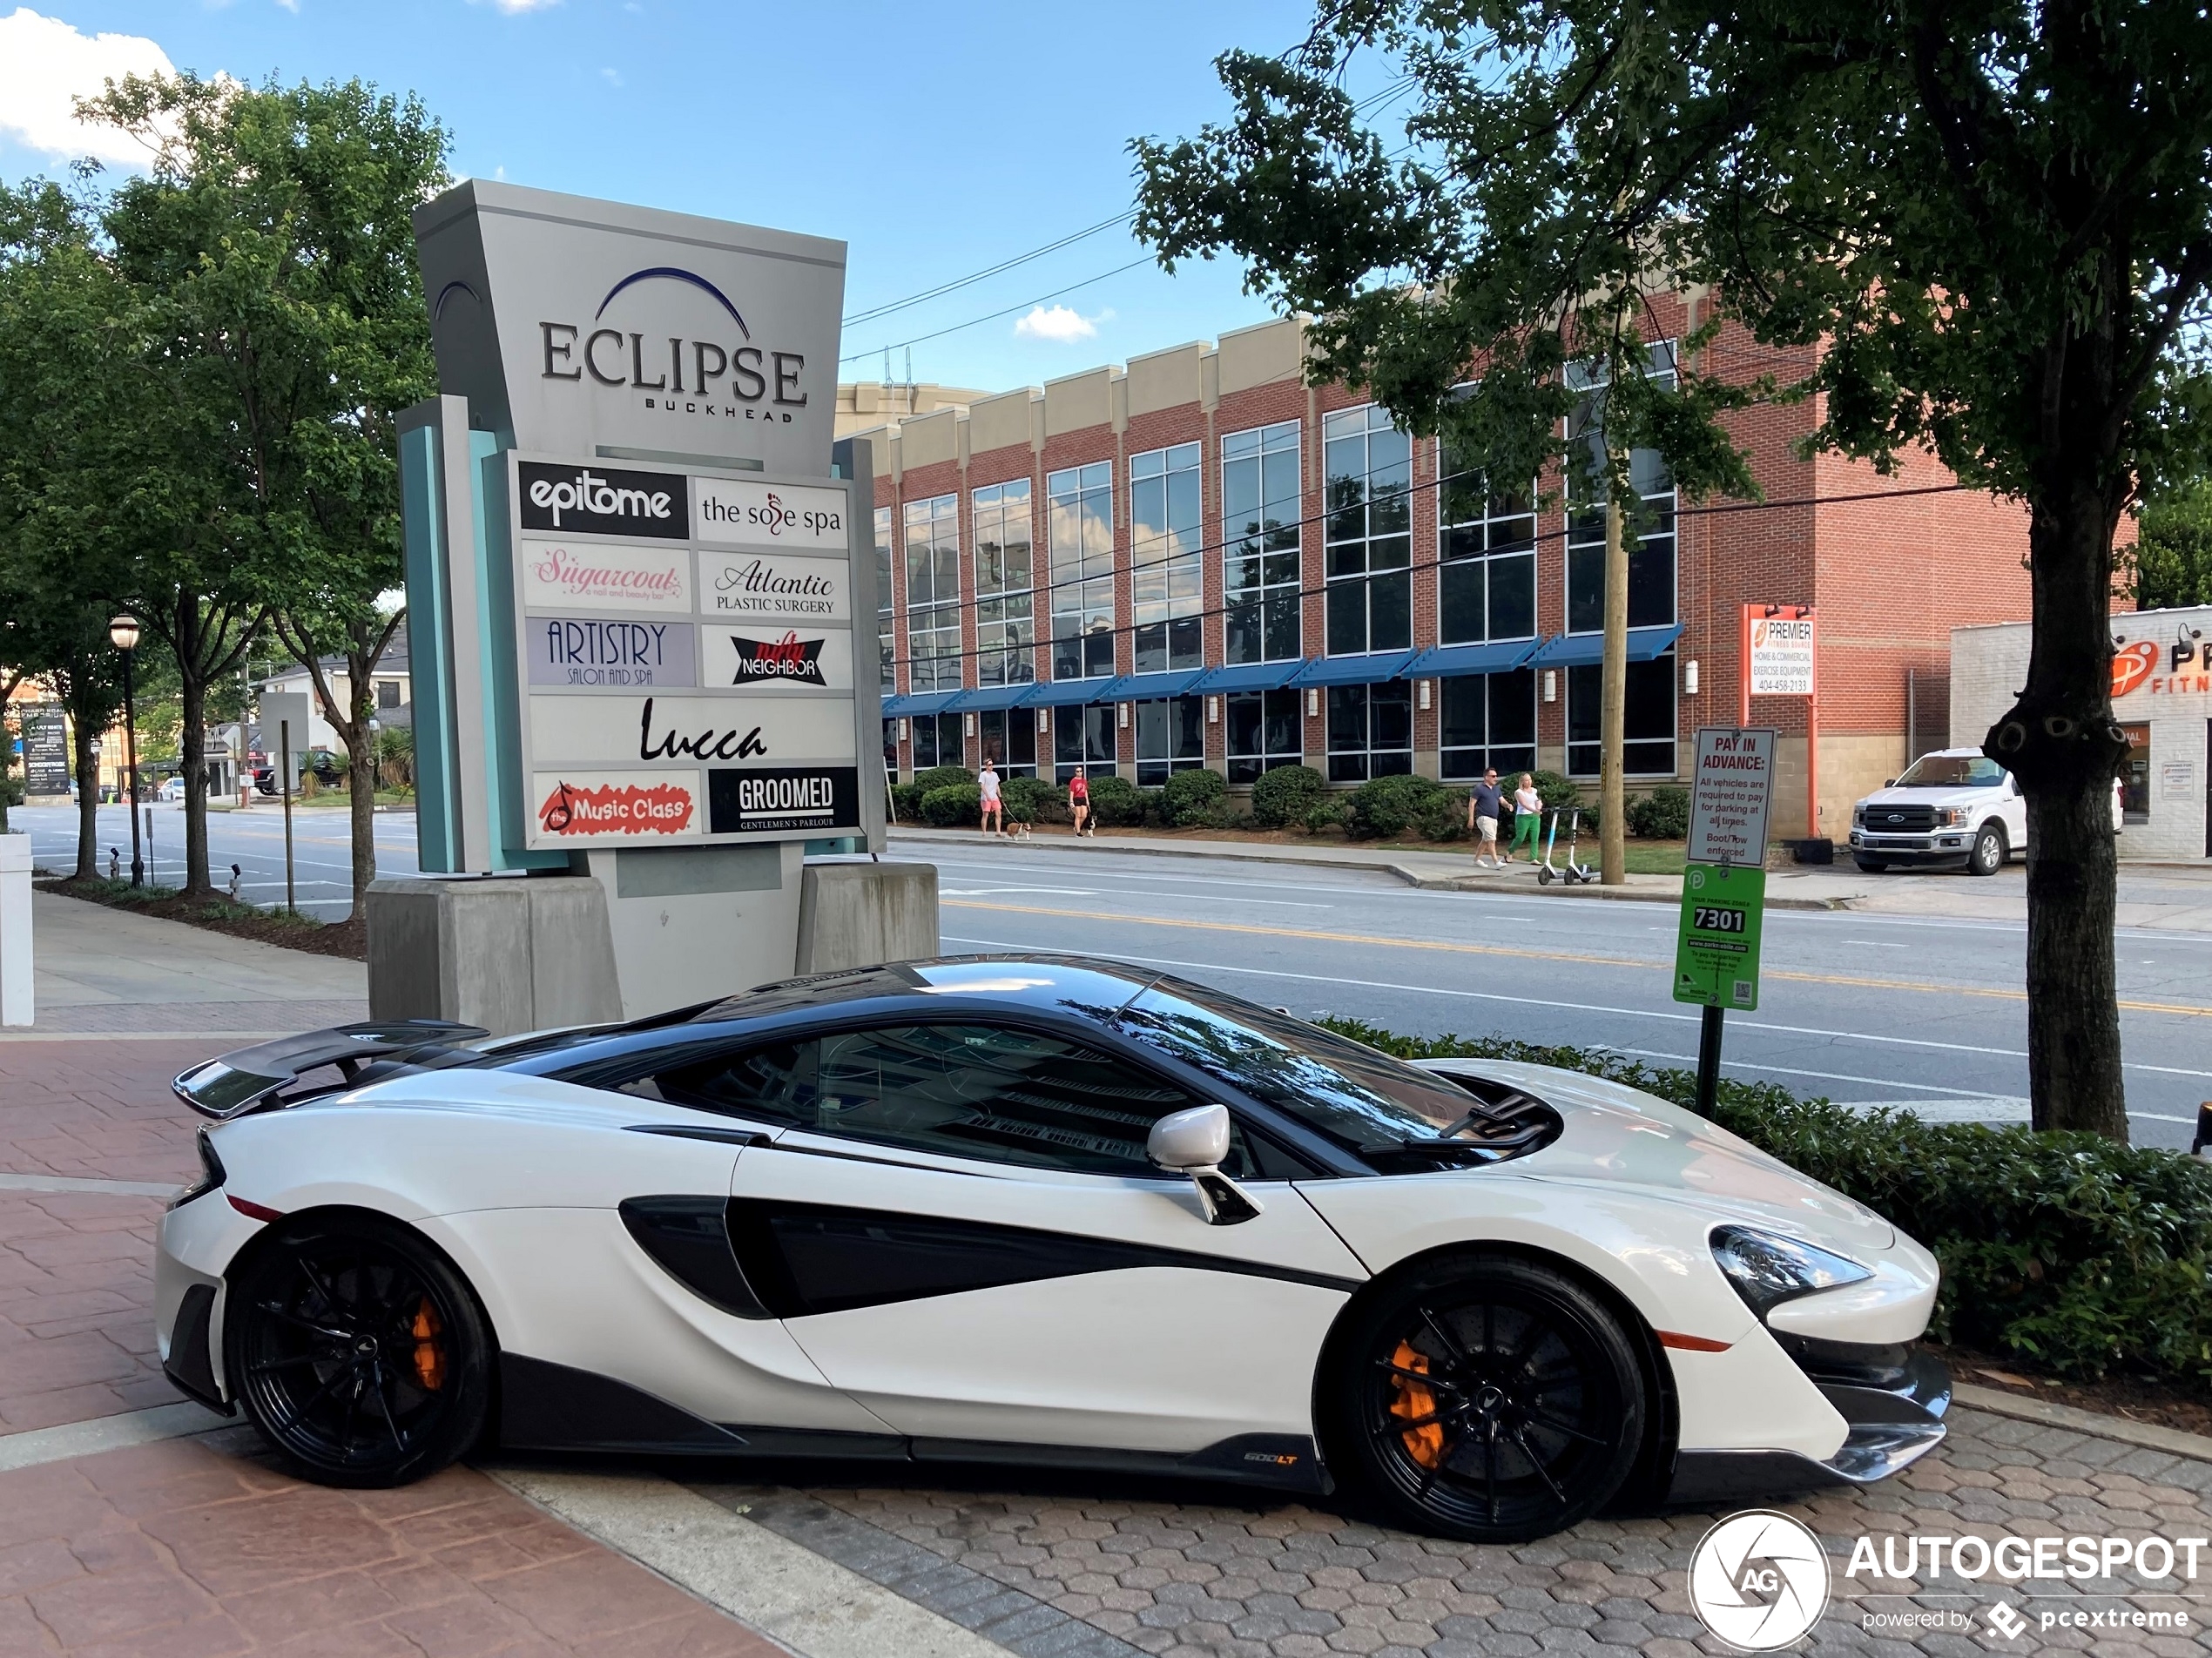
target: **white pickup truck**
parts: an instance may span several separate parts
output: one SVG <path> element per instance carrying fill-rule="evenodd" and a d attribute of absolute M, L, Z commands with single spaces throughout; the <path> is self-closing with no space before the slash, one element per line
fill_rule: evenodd
<path fill-rule="evenodd" d="M 1970 874 L 1993 875 L 2013 853 L 2026 851 L 2027 828 L 2025 800 L 2013 775 L 1977 749 L 1954 748 L 1924 754 L 1898 779 L 1854 805 L 1850 839 L 1854 859 L 1861 870 L 1877 873 L 1892 866 L 1963 865 Z M 2121 792 L 2115 780 L 2113 810 L 2113 827 L 2118 832 L 2123 821 Z"/>

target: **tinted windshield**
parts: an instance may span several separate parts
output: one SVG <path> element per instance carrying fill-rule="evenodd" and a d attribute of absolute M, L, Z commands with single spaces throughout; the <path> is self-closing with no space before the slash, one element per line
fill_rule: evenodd
<path fill-rule="evenodd" d="M 1463 1120 L 1473 1102 L 1467 1094 L 1425 1072 L 1315 1027 L 1236 998 L 1170 979 L 1141 994 L 1123 1009 L 1116 1023 L 1126 1033 L 1264 1102 L 1280 1108 L 1341 1144 L 1358 1150 L 1382 1150 L 1433 1140 Z"/>
<path fill-rule="evenodd" d="M 1932 754 L 1923 757 L 1897 779 L 1897 787 L 1934 786 L 1993 786 L 2003 784 L 2006 774 L 2002 767 L 1985 756 Z"/>

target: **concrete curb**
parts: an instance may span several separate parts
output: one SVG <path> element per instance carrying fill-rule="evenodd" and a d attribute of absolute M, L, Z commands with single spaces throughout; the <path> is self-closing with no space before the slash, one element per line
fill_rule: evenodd
<path fill-rule="evenodd" d="M 2212 1437 L 2022 1396 L 1972 1384 L 1954 1383 L 1953 1398 L 1957 1405 L 1993 1414 L 2086 1433 L 2212 1464 Z"/>
<path fill-rule="evenodd" d="M 1042 840 L 1001 842 L 966 832 L 922 829 L 897 826 L 889 832 L 889 839 L 911 843 L 1051 850 L 1063 845 L 1089 853 L 1182 857 L 1221 861 L 1266 862 L 1319 868 L 1369 870 L 1389 873 L 1409 886 L 1424 891 L 1509 893 L 1516 896 L 1568 897 L 1679 905 L 1679 892 L 1643 888 L 1556 884 L 1507 886 L 1480 876 L 1442 876 L 1413 869 L 1385 855 L 1318 858 L 1285 846 L 1216 842 L 1168 845 L 1056 837 Z M 1851 907 L 1850 900 L 1769 896 L 1766 907 L 1832 911 Z"/>

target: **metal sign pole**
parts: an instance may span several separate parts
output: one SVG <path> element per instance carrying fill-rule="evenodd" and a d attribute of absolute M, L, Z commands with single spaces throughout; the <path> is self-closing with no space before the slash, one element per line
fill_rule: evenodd
<path fill-rule="evenodd" d="M 280 719 L 280 781 L 284 821 L 287 906 L 287 912 L 296 913 L 292 794 L 292 770 L 290 762 L 289 721 Z"/>

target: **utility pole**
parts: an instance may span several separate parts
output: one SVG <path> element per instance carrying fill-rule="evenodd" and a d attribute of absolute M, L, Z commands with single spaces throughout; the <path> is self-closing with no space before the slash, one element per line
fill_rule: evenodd
<path fill-rule="evenodd" d="M 1625 803 L 1624 755 L 1629 573 L 1622 510 L 1607 478 L 1602 661 L 1600 816 L 1600 883 L 1620 886 L 1625 883 Z"/>

